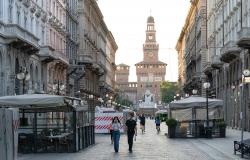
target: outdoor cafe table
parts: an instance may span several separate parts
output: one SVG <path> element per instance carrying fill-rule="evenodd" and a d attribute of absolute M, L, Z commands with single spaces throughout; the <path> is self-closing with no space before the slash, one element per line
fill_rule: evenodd
<path fill-rule="evenodd" d="M 55 141 L 56 147 L 56 151 L 58 151 L 58 147 L 60 143 L 59 142 L 63 139 L 64 139 L 71 134 L 73 133 L 61 133 L 63 134 L 55 135 L 46 136 L 50 141 L 51 139 L 51 143 L 54 139 Z"/>

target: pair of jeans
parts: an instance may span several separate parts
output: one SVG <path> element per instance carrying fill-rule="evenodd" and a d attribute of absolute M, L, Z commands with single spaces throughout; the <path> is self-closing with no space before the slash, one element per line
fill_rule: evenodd
<path fill-rule="evenodd" d="M 120 131 L 118 130 L 119 131 L 114 131 L 113 129 L 113 134 L 114 144 L 114 148 L 115 152 L 118 152 L 119 150 L 119 145 L 120 135 Z"/>
<path fill-rule="evenodd" d="M 129 151 L 132 151 L 133 141 L 133 139 L 135 132 L 129 132 L 128 130 L 127 134 L 129 147 Z"/>

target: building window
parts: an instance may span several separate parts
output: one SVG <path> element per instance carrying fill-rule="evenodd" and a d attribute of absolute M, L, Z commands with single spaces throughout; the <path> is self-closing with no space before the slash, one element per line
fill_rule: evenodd
<path fill-rule="evenodd" d="M 36 36 L 39 37 L 39 21 L 37 19 L 36 24 Z"/>
<path fill-rule="evenodd" d="M 28 17 L 24 16 L 24 26 L 25 30 L 27 27 L 27 18 Z"/>
<path fill-rule="evenodd" d="M 49 41 L 51 42 L 49 42 L 51 46 L 53 43 L 53 34 L 51 28 L 49 31 L 50 38 Z"/>
<path fill-rule="evenodd" d="M 30 30 L 33 34 L 33 22 L 34 18 L 32 16 L 31 19 L 30 26 Z"/>
<path fill-rule="evenodd" d="M 8 16 L 9 23 L 12 23 L 12 7 L 13 6 L 9 5 L 9 9 Z"/>
<path fill-rule="evenodd" d="M 45 33 L 43 29 L 42 32 L 42 45 L 44 45 Z"/>
<path fill-rule="evenodd" d="M 20 25 L 20 13 L 21 12 L 17 11 L 17 24 Z"/>

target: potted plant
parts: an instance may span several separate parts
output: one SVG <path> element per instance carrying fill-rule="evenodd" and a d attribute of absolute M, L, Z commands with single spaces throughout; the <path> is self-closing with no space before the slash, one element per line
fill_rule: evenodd
<path fill-rule="evenodd" d="M 225 121 L 220 121 L 220 123 L 219 121 L 217 125 L 219 129 L 220 137 L 225 137 L 226 135 L 226 125 Z"/>
<path fill-rule="evenodd" d="M 178 123 L 177 120 L 176 120 L 172 118 L 166 120 L 166 124 L 168 125 L 168 137 L 171 138 L 175 138 L 175 132 L 177 124 Z"/>

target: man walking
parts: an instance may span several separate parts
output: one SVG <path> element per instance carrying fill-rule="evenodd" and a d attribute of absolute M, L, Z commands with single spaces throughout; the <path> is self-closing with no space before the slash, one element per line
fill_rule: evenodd
<path fill-rule="evenodd" d="M 137 136 L 137 129 L 136 125 L 137 125 L 135 120 L 133 119 L 134 115 L 133 111 L 131 114 L 130 112 L 130 118 L 126 121 L 127 131 L 127 135 L 129 148 L 129 152 L 132 152 L 133 140 L 134 135 Z"/>
<path fill-rule="evenodd" d="M 143 113 L 139 118 L 140 118 L 140 127 L 142 131 L 142 135 L 145 131 L 145 117 Z"/>

